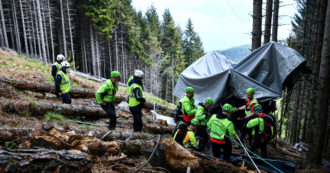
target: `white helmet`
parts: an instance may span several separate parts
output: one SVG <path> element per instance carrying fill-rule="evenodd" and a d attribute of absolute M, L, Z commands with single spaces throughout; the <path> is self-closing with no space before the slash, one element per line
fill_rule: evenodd
<path fill-rule="evenodd" d="M 61 68 L 65 67 L 70 68 L 70 66 L 69 62 L 65 61 L 61 62 Z"/>
<path fill-rule="evenodd" d="M 144 75 L 143 71 L 139 70 L 135 70 L 134 75 L 134 76 L 139 77 L 141 77 L 141 79 Z"/>
<path fill-rule="evenodd" d="M 60 54 L 58 54 L 56 58 L 57 61 L 64 60 L 65 60 L 65 59 L 64 55 Z"/>

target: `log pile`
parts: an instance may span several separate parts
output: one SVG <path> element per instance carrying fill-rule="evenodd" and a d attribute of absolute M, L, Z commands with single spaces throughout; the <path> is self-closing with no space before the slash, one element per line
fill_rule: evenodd
<path fill-rule="evenodd" d="M 90 172 L 92 166 L 90 162 L 86 153 L 63 150 L 57 151 L 59 150 L 37 149 L 0 149 L 0 172 Z"/>

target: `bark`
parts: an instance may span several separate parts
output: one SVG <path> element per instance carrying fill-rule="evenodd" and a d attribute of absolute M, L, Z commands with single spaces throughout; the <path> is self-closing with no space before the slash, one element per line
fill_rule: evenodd
<path fill-rule="evenodd" d="M 164 167 L 168 169 L 172 172 L 185 172 L 188 166 L 195 172 L 246 172 L 246 170 L 241 169 L 234 166 L 232 164 L 207 155 L 202 153 L 196 152 L 192 150 L 187 150 L 177 143 L 170 138 L 165 138 L 167 139 L 162 139 L 158 148 L 155 155 L 154 155 L 149 163 L 153 166 Z M 146 156 L 149 156 L 155 144 L 151 147 L 149 142 L 149 145 L 145 145 L 142 149 Z"/>
<path fill-rule="evenodd" d="M 284 89 L 282 93 L 284 94 L 282 94 L 281 107 L 281 115 L 279 129 L 278 137 L 281 138 L 282 132 L 282 127 L 284 119 L 285 114 L 284 113 L 286 101 L 285 98 L 286 90 Z"/>
<path fill-rule="evenodd" d="M 109 58 L 109 65 L 110 69 L 109 67 L 111 73 L 112 69 L 112 62 L 111 49 L 111 44 L 110 40 L 108 40 L 108 44 Z"/>
<path fill-rule="evenodd" d="M 63 7 L 63 3 L 62 1 L 64 0 L 60 0 L 60 5 L 61 17 L 62 33 L 62 40 L 63 38 L 62 42 L 63 41 L 62 45 L 63 43 L 64 53 L 65 57 L 67 58 L 67 49 L 66 40 L 65 27 L 64 16 Z"/>
<path fill-rule="evenodd" d="M 117 32 L 115 27 L 115 45 L 116 59 L 116 70 L 119 70 L 119 59 L 118 52 L 117 37 Z"/>
<path fill-rule="evenodd" d="M 75 154 L 72 152 L 64 150 L 59 151 L 55 150 L 39 149 L 0 149 L 0 158 L 1 162 L 0 167 L 1 172 L 62 172 L 91 172 L 91 168 L 92 166 L 89 159 L 87 154 L 83 153 Z"/>
<path fill-rule="evenodd" d="M 43 61 L 47 63 L 46 48 L 44 34 L 43 24 L 42 20 L 41 7 L 40 3 L 38 0 L 36 1 L 37 3 L 38 17 L 39 21 L 39 25 L 40 33 L 41 41 L 42 55 Z"/>
<path fill-rule="evenodd" d="M 273 17 L 273 21 L 272 36 L 272 41 L 273 41 L 277 42 L 278 26 L 278 22 L 279 6 L 279 0 L 274 0 L 274 4 Z"/>
<path fill-rule="evenodd" d="M 24 41 L 25 47 L 25 51 L 28 56 L 29 56 L 29 51 L 27 39 L 26 33 L 25 20 L 24 13 L 22 5 L 22 0 L 19 0 L 20 8 L 21 16 L 23 31 Z"/>
<path fill-rule="evenodd" d="M 90 42 L 91 46 L 91 57 L 93 73 L 94 76 L 97 76 L 97 71 L 96 67 L 97 69 L 96 64 L 97 66 L 96 62 L 95 57 L 94 40 L 94 36 L 93 31 L 92 24 L 90 24 L 90 36 L 91 44 Z"/>
<path fill-rule="evenodd" d="M 7 33 L 5 22 L 5 20 L 3 12 L 2 4 L 2 0 L 0 0 L 0 14 L 2 25 L 3 36 L 4 36 L 5 47 L 9 48 Z"/>
<path fill-rule="evenodd" d="M 316 46 L 314 54 L 315 54 L 315 57 L 313 65 L 313 77 L 312 90 L 308 115 L 308 126 L 311 126 L 310 122 L 315 121 L 314 107 L 316 99 L 317 93 L 316 93 L 318 86 L 318 81 L 319 73 L 321 58 L 322 49 L 324 32 L 325 20 L 326 14 L 327 0 L 322 0 L 320 3 L 320 8 L 318 20 L 318 25 L 317 34 L 315 38 L 315 42 Z M 306 138 L 308 143 L 312 143 L 313 135 L 313 130 L 311 129 L 307 131 L 307 138 Z"/>
<path fill-rule="evenodd" d="M 328 88 L 330 77 L 329 79 L 330 57 L 330 3 L 328 3 L 327 6 L 324 35 L 323 42 L 322 52 L 321 63 L 319 74 L 319 88 L 317 92 L 317 97 L 316 101 L 315 108 L 316 121 L 315 126 L 317 130 L 314 134 L 314 138 L 313 143 L 311 149 L 308 154 L 308 160 L 314 163 L 321 164 L 322 160 L 322 156 L 325 143 L 325 138 L 327 130 L 329 103 L 330 92 Z"/>
<path fill-rule="evenodd" d="M 36 30 L 36 34 L 37 40 L 38 43 L 36 43 L 38 46 L 38 52 L 40 53 L 36 53 L 37 58 L 42 61 L 43 60 L 38 57 L 42 56 L 41 44 L 40 39 L 41 41 L 40 37 L 40 33 L 39 29 L 40 30 L 38 25 L 39 21 L 38 23 L 38 18 L 37 11 L 38 11 L 34 1 L 32 1 L 33 3 L 34 16 L 35 22 L 35 27 L 34 29 Z"/>
<path fill-rule="evenodd" d="M 252 46 L 251 51 L 252 51 L 260 47 L 261 45 L 261 39 L 262 17 L 262 0 L 253 0 L 253 21 L 252 38 Z"/>
<path fill-rule="evenodd" d="M 273 0 L 267 0 L 266 7 L 266 14 L 265 21 L 264 38 L 264 44 L 268 43 L 270 41 L 271 27 L 272 11 Z"/>
<path fill-rule="evenodd" d="M 96 31 L 95 34 L 95 42 L 96 58 L 96 67 L 95 67 L 97 70 L 95 76 L 97 76 L 99 78 L 101 77 L 101 73 L 100 60 L 99 46 L 98 35 Z"/>

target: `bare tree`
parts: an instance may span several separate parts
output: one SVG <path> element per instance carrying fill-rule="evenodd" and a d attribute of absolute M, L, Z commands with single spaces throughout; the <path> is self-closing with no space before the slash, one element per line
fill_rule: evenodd
<path fill-rule="evenodd" d="M 262 0 L 253 0 L 253 21 L 252 38 L 252 46 L 251 50 L 253 51 L 255 49 L 259 48 L 261 45 L 261 37 L 262 19 Z"/>
<path fill-rule="evenodd" d="M 52 19 L 51 15 L 52 17 L 51 12 L 50 4 L 49 0 L 47 1 L 48 11 L 49 22 L 48 20 L 50 28 L 50 37 L 51 45 L 52 59 L 53 63 L 55 60 L 55 53 L 54 48 L 53 33 Z"/>
<path fill-rule="evenodd" d="M 12 0 L 12 4 L 13 20 L 14 28 L 15 32 L 13 33 L 15 33 L 15 37 L 17 50 L 18 53 L 21 53 L 21 48 L 20 37 L 19 28 L 17 20 L 16 9 L 16 5 L 15 0 Z"/>
<path fill-rule="evenodd" d="M 278 21 L 279 7 L 279 0 L 274 0 L 274 5 L 273 16 L 273 20 L 272 35 L 272 41 L 278 42 L 277 41 L 278 25 Z"/>
<path fill-rule="evenodd" d="M 28 56 L 29 56 L 29 51 L 27 39 L 26 33 L 25 20 L 24 13 L 22 5 L 22 0 L 19 0 L 20 6 L 21 17 L 23 29 L 24 41 L 25 47 L 25 51 Z"/>
<path fill-rule="evenodd" d="M 38 17 L 39 21 L 39 25 L 41 40 L 42 53 L 42 57 L 44 62 L 47 62 L 46 50 L 45 43 L 44 33 L 42 21 L 41 8 L 39 0 L 36 1 L 37 3 Z"/>
<path fill-rule="evenodd" d="M 62 33 L 63 42 L 62 45 L 63 43 L 64 53 L 64 54 L 67 59 L 67 47 L 66 43 L 65 28 L 65 23 L 64 19 L 63 6 L 62 0 L 60 0 L 60 5 L 61 17 Z"/>
<path fill-rule="evenodd" d="M 266 5 L 266 14 L 265 21 L 264 38 L 264 44 L 268 43 L 270 40 L 271 27 L 272 11 L 273 0 L 267 0 Z"/>
<path fill-rule="evenodd" d="M 7 33 L 5 22 L 4 13 L 3 15 L 2 1 L 0 0 L 0 11 L 2 26 L 3 35 L 5 44 L 5 47 L 9 48 L 7 47 L 9 47 Z"/>
<path fill-rule="evenodd" d="M 74 48 L 73 43 L 73 38 L 72 31 L 71 22 L 70 11 L 69 0 L 67 0 L 67 12 L 68 18 L 69 32 L 70 38 L 71 52 L 72 60 L 75 64 Z M 76 70 L 75 65 L 74 68 L 73 66 L 74 70 Z"/>

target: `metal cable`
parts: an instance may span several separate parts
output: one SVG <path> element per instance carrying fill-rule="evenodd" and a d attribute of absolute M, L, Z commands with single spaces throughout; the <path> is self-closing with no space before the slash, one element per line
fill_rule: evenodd
<path fill-rule="evenodd" d="M 139 168 L 132 173 L 136 173 L 143 169 L 143 167 L 145 167 L 151 159 L 159 145 L 160 140 L 161 138 L 160 134 L 158 134 L 156 135 L 150 139 L 156 138 L 154 137 L 158 136 L 158 141 L 154 149 L 146 162 Z"/>

